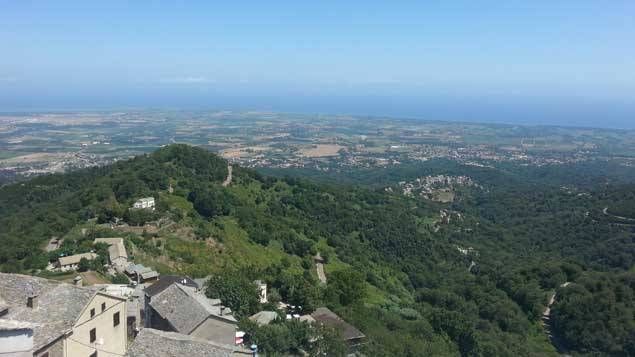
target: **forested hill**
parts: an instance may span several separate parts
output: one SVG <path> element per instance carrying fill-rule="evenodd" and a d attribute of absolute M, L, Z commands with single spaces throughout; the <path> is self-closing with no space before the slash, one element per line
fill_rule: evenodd
<path fill-rule="evenodd" d="M 596 316 L 633 316 L 633 272 L 627 272 L 633 257 L 626 251 L 617 262 L 609 259 L 613 251 L 606 245 L 567 258 L 568 248 L 609 238 L 622 250 L 633 247 L 628 227 L 603 221 L 600 215 L 584 219 L 585 211 L 568 209 L 583 202 L 580 196 L 523 193 L 524 215 L 512 193 L 505 191 L 461 191 L 453 203 L 440 203 L 352 185 L 316 184 L 301 178 L 271 178 L 234 166 L 231 185 L 221 185 L 229 173 L 226 161 L 201 149 L 183 145 L 170 145 L 153 153 L 100 168 L 93 168 L 66 174 L 44 176 L 0 188 L 0 271 L 47 275 L 41 270 L 60 253 L 78 253 L 92 248 L 92 237 L 122 235 L 133 259 L 165 273 L 177 272 L 199 277 L 211 274 L 265 280 L 279 298 L 310 311 L 325 304 L 356 325 L 369 337 L 363 352 L 372 356 L 471 355 L 556 355 L 541 326 L 540 316 L 551 292 L 564 282 L 580 282 L 575 290 L 562 292 L 563 304 L 557 309 L 557 326 L 577 331 L 563 336 L 575 351 L 624 355 L 634 347 L 629 342 L 634 330 L 632 319 L 605 319 L 593 325 L 594 330 L 605 331 L 602 342 L 585 338 L 587 316 L 574 308 L 576 301 L 584 300 Z M 152 195 L 157 200 L 157 211 L 129 210 L 136 199 Z M 318 252 L 326 259 L 327 284 L 319 283 L 312 257 Z M 46 254 L 42 248 L 52 235 L 66 239 L 61 250 Z M 268 345 L 270 352 L 291 353 L 290 340 L 279 337 L 283 343 Z M 613 270 L 622 274 L 599 287 L 593 283 Z M 596 294 L 611 295 L 602 306 L 589 306 Z M 595 226 L 578 242 L 576 233 Z M 251 307 L 238 307 L 238 314 L 249 314 Z M 151 222 L 147 231 L 132 228 Z M 562 239 L 549 234 L 553 228 Z"/>

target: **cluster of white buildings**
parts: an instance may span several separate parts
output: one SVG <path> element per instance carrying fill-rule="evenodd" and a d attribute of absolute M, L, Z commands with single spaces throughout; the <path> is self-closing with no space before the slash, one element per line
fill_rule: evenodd
<path fill-rule="evenodd" d="M 445 190 L 449 191 L 459 186 L 466 187 L 476 187 L 480 188 L 481 186 L 477 184 L 468 176 L 431 175 L 418 178 L 412 181 L 402 181 L 398 183 L 404 195 L 408 196 L 412 196 L 416 193 L 422 196 L 428 196 L 436 190 Z"/>

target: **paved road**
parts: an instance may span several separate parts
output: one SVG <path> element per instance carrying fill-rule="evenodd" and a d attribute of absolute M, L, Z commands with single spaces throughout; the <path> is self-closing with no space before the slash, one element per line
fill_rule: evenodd
<path fill-rule="evenodd" d="M 610 207 L 605 207 L 603 210 L 603 214 L 611 217 L 620 219 L 630 221 L 635 221 L 635 219 L 634 218 L 630 218 L 621 216 L 614 215 L 608 212 L 608 208 Z"/>
<path fill-rule="evenodd" d="M 228 175 L 224 182 L 221 184 L 225 187 L 231 184 L 232 180 L 232 166 L 230 165 L 229 164 L 227 168 L 228 170 Z"/>

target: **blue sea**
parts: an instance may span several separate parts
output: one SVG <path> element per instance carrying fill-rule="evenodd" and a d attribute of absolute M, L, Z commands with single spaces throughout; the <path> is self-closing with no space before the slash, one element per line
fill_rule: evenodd
<path fill-rule="evenodd" d="M 485 96 L 408 96 L 302 95 L 297 93 L 281 95 L 231 95 L 208 93 L 133 93 L 93 95 L 57 95 L 52 93 L 27 98 L 0 98 L 0 112 L 27 111 L 90 110 L 154 109 L 223 110 L 241 111 L 245 110 L 316 114 L 347 114 L 374 117 L 390 117 L 429 120 L 514 124 L 523 125 L 543 125 L 631 129 L 635 129 L 635 102 L 612 100 L 591 100 L 587 98 L 564 98 L 534 97 L 529 98 Z"/>

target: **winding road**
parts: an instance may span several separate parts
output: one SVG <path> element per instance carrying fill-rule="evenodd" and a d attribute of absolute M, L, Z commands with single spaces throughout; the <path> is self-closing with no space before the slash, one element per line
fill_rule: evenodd
<path fill-rule="evenodd" d="M 614 215 L 608 212 L 609 207 L 605 207 L 602 211 L 604 215 L 628 221 L 635 221 L 635 219 L 621 216 Z"/>

